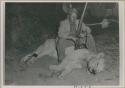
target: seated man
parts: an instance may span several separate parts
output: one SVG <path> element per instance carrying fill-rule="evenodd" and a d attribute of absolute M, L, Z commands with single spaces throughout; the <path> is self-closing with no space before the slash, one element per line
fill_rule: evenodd
<path fill-rule="evenodd" d="M 78 13 L 76 9 L 71 9 L 68 14 L 67 17 L 67 19 L 66 19 L 62 21 L 61 21 L 58 33 L 59 38 L 57 42 L 57 48 L 59 60 L 59 63 L 62 61 L 65 56 L 65 49 L 70 46 L 75 46 L 75 43 L 71 40 L 68 39 L 71 38 L 71 35 L 75 35 L 76 33 L 79 22 L 79 20 L 77 18 L 77 13 Z M 92 35 L 91 36 L 91 31 L 89 27 L 88 27 L 83 23 L 82 22 L 82 27 L 81 27 L 83 32 L 81 32 L 79 36 L 82 38 L 78 39 L 81 41 L 78 41 L 83 43 L 84 42 L 86 48 L 93 52 L 96 52 L 95 42 Z M 86 35 L 88 36 L 85 36 L 84 32 L 86 32 Z"/>

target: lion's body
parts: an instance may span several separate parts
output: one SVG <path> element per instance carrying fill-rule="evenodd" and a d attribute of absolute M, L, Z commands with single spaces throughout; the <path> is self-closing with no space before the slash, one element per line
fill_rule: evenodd
<path fill-rule="evenodd" d="M 50 70 L 61 71 L 62 71 L 61 75 L 58 77 L 63 77 L 67 74 L 69 73 L 74 69 L 78 69 L 82 68 L 82 63 L 84 60 L 88 62 L 89 64 L 88 66 L 90 67 L 87 67 L 91 69 L 89 70 L 93 70 L 93 69 L 97 71 L 98 72 L 102 71 L 104 68 L 104 62 L 103 55 L 100 54 L 102 53 L 96 54 L 94 53 L 89 51 L 88 49 L 80 49 L 74 50 L 74 46 L 72 46 L 65 49 L 65 55 L 66 55 L 62 62 L 58 65 L 50 65 Z M 45 55 L 47 55 L 57 58 L 55 59 L 59 58 L 57 56 L 56 43 L 56 39 L 48 39 L 46 42 L 39 47 L 38 46 L 37 50 L 32 53 L 29 54 L 22 59 L 22 61 L 26 62 L 25 61 L 29 58 L 27 57 L 31 56 L 30 60 L 27 62 L 35 63 L 33 62 L 39 58 L 41 58 Z M 32 54 L 35 53 L 39 56 L 36 57 L 33 57 Z"/>
<path fill-rule="evenodd" d="M 102 71 L 104 68 L 104 61 L 103 57 L 104 57 L 103 53 L 96 54 L 91 52 L 87 49 L 82 49 L 74 50 L 74 47 L 72 46 L 70 47 L 69 47 L 64 51 L 66 51 L 66 55 L 64 59 L 61 64 L 57 65 L 50 65 L 50 69 L 53 70 L 58 71 L 62 71 L 61 75 L 58 77 L 62 78 L 69 73 L 74 69 L 81 69 L 82 67 L 82 62 L 85 61 L 88 63 L 89 63 L 88 69 L 89 67 L 91 70 L 95 70 L 96 72 L 94 73 Z"/>
<path fill-rule="evenodd" d="M 60 76 L 60 77 L 64 77 L 65 75 L 69 73 L 74 69 L 78 69 L 82 68 L 82 64 L 83 60 L 88 61 L 90 57 L 89 57 L 91 53 L 86 49 L 83 49 L 73 50 L 74 48 L 72 45 L 70 48 L 69 46 L 66 50 L 66 55 L 64 59 L 61 64 L 57 65 L 50 65 L 50 70 L 61 71 L 63 71 Z"/>

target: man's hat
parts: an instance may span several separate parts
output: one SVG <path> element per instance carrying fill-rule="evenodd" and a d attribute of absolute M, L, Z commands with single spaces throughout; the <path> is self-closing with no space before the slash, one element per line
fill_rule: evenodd
<path fill-rule="evenodd" d="M 77 9 L 72 7 L 72 4 L 65 4 L 67 3 L 63 4 L 63 11 L 68 14 L 74 13 L 78 14 L 78 13 Z"/>

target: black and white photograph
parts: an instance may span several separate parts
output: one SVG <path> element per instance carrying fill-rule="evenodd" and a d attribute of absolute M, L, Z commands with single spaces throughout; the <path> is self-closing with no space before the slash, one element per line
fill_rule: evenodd
<path fill-rule="evenodd" d="M 120 3 L 116 2 L 73 2 L 68 2 L 5 2 L 5 17 L 4 21 L 5 25 L 3 41 L 4 41 L 3 69 L 3 84 L 7 86 L 28 86 L 26 85 L 35 86 L 45 86 L 78 85 L 103 86 L 107 85 L 108 86 L 112 86 L 112 85 L 116 86 L 120 85 L 120 36 L 119 7 Z"/>

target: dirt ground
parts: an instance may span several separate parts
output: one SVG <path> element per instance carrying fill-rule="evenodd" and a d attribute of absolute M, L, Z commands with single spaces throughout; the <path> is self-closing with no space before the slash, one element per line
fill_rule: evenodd
<path fill-rule="evenodd" d="M 119 38 L 118 29 L 110 28 L 104 30 L 102 30 L 104 31 L 99 33 L 95 35 L 94 34 L 95 41 L 96 39 L 96 44 L 98 52 L 104 52 L 105 54 L 105 63 L 106 65 L 105 70 L 95 75 L 89 74 L 86 72 L 86 68 L 85 67 L 82 69 L 78 69 L 74 70 L 63 79 L 60 79 L 55 76 L 53 76 L 52 78 L 51 73 L 48 68 L 50 64 L 55 64 L 57 63 L 56 59 L 53 58 L 48 56 L 45 56 L 36 61 L 36 63 L 35 63 L 30 66 L 25 66 L 24 65 L 25 69 L 21 69 L 20 64 L 20 62 L 19 62 L 22 57 L 26 55 L 27 54 L 15 48 L 12 48 L 6 51 L 5 60 L 5 84 L 8 85 L 73 85 L 77 84 L 88 85 L 118 85 L 119 83 Z"/>

